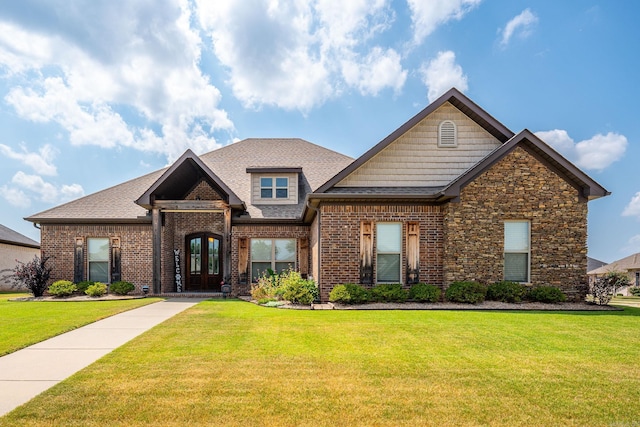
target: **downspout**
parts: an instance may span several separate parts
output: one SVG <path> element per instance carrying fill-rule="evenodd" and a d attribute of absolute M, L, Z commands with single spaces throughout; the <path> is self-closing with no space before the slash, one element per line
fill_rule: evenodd
<path fill-rule="evenodd" d="M 317 218 L 318 218 L 317 225 L 317 238 L 318 246 L 317 267 L 318 277 L 315 279 L 319 289 L 320 289 L 321 277 L 321 252 L 322 254 L 321 247 L 321 214 L 319 209 L 311 206 L 309 198 L 306 202 L 307 207 L 316 212 Z"/>

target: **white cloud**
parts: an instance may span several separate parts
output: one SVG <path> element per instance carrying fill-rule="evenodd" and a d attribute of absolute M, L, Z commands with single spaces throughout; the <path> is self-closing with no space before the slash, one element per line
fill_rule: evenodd
<path fill-rule="evenodd" d="M 365 1 L 320 0 L 316 2 L 270 2 L 258 0 L 227 3 L 226 2 L 197 1 L 200 22 L 211 38 L 216 56 L 229 70 L 229 82 L 236 97 L 247 107 L 254 108 L 270 105 L 285 109 L 306 111 L 341 93 L 344 88 L 354 88 L 367 95 L 376 95 L 385 88 L 401 90 L 408 73 L 402 68 L 400 55 L 393 49 L 367 45 L 373 37 L 388 29 L 394 17 L 387 0 Z"/>
<path fill-rule="evenodd" d="M 11 205 L 16 207 L 25 208 L 31 206 L 31 201 L 29 197 L 22 191 L 18 189 L 9 187 L 5 185 L 0 187 L 0 195 Z"/>
<path fill-rule="evenodd" d="M 6 18 L 0 18 L 0 60 L 8 77 L 15 76 L 16 83 L 4 98 L 22 118 L 36 122 L 57 123 L 68 132 L 70 141 L 77 145 L 89 144 L 109 148 L 121 146 L 164 154 L 170 159 L 188 147 L 200 152 L 220 147 L 213 134 L 218 131 L 233 132 L 233 123 L 219 106 L 221 95 L 199 68 L 202 43 L 196 29 L 191 27 L 192 15 L 189 2 L 182 0 L 170 0 L 160 3 L 149 0 L 121 3 L 99 2 L 93 3 L 90 13 L 80 13 L 76 6 L 66 3 L 40 4 L 38 16 L 42 19 L 33 20 L 26 8 L 9 8 Z M 20 77 L 27 73 L 36 77 L 26 83 Z M 135 117 L 134 123 L 122 114 L 123 110 Z"/>
<path fill-rule="evenodd" d="M 526 37 L 530 35 L 533 30 L 533 28 L 538 22 L 538 17 L 527 8 L 508 22 L 502 31 L 502 37 L 500 43 L 501 47 L 506 47 L 509 43 L 513 35 L 517 33 L 521 37 Z"/>
<path fill-rule="evenodd" d="M 628 204 L 625 208 L 622 213 L 623 216 L 636 216 L 640 220 L 640 192 L 637 192 L 632 198 Z"/>
<path fill-rule="evenodd" d="M 21 151 L 15 151 L 10 147 L 0 143 L 0 153 L 11 159 L 17 160 L 30 167 L 35 171 L 42 175 L 46 175 L 53 176 L 57 175 L 57 168 L 52 162 L 55 157 L 56 149 L 47 143 L 39 149 L 37 153 L 29 152 L 25 145 L 20 146 Z"/>
<path fill-rule="evenodd" d="M 19 170 L 13 177 L 11 181 L 14 185 L 22 189 L 4 187 L 3 195 L 9 202 L 13 204 L 9 197 L 18 203 L 22 203 L 21 206 L 28 205 L 30 202 L 29 196 L 22 190 L 25 190 L 36 195 L 40 201 L 53 204 L 64 202 L 83 196 L 85 192 L 80 184 L 63 185 L 60 187 L 46 181 L 41 176 L 27 174 Z"/>
<path fill-rule="evenodd" d="M 638 235 L 632 236 L 628 241 L 626 246 L 623 249 L 624 252 L 629 253 L 636 253 L 640 252 L 640 234 Z"/>
<path fill-rule="evenodd" d="M 605 135 L 598 134 L 587 140 L 580 141 L 576 143 L 568 134 L 565 130 L 556 130 L 535 132 L 535 134 L 573 162 L 579 167 L 590 170 L 602 171 L 616 161 L 621 159 L 624 155 L 628 144 L 626 136 L 616 133 L 610 132 Z"/>
<path fill-rule="evenodd" d="M 410 7 L 414 33 L 414 43 L 419 44 L 439 26 L 453 19 L 459 20 L 467 13 L 480 4 L 481 0 L 407 0 Z"/>
<path fill-rule="evenodd" d="M 455 63 L 455 53 L 451 51 L 445 51 L 437 53 L 439 54 L 427 64 L 423 64 L 421 70 L 423 81 L 428 89 L 428 98 L 430 103 L 452 87 L 454 87 L 463 92 L 468 89 L 467 76 L 464 74 L 461 66 Z"/>

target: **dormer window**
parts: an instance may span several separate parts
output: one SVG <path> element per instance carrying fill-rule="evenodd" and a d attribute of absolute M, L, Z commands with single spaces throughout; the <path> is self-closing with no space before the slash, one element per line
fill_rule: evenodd
<path fill-rule="evenodd" d="M 260 183 L 261 187 L 260 189 L 261 199 L 270 199 L 274 198 L 279 199 L 288 199 L 289 190 L 289 177 L 260 177 Z"/>
<path fill-rule="evenodd" d="M 251 174 L 251 196 L 252 204 L 259 205 L 271 205 L 294 204 L 298 204 L 298 188 L 299 176 L 302 172 L 302 167 L 271 167 L 273 166 L 261 167 L 258 166 L 246 168 L 247 173 Z"/>
<path fill-rule="evenodd" d="M 457 131 L 456 126 L 454 122 L 450 120 L 445 120 L 440 123 L 438 131 L 438 146 L 448 148 L 453 147 L 457 147 Z"/>

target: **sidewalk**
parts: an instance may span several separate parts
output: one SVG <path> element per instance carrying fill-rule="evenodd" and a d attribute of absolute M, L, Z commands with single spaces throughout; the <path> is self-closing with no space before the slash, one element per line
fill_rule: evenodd
<path fill-rule="evenodd" d="M 60 335 L 7 355 L 0 358 L 0 417 L 30 400 L 37 395 L 92 363 L 137 336 L 201 301 L 201 299 L 171 299 L 152 304 L 118 314 Z"/>

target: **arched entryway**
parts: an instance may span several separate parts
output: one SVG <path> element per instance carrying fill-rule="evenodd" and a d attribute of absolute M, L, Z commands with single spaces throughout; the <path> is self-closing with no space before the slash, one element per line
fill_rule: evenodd
<path fill-rule="evenodd" d="M 222 255 L 223 251 L 222 244 L 223 241 L 221 236 L 209 233 L 195 233 L 186 236 L 185 243 L 186 265 L 186 276 L 185 291 L 220 291 L 223 278 L 223 274 Z"/>

